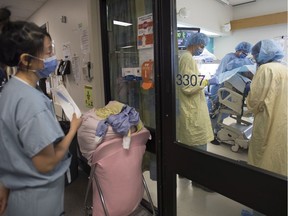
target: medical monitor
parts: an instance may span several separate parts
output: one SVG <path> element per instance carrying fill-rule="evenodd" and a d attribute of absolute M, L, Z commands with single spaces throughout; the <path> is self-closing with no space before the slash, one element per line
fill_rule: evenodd
<path fill-rule="evenodd" d="M 186 49 L 185 44 L 187 40 L 187 38 L 191 36 L 194 33 L 200 32 L 200 28 L 188 27 L 178 27 L 177 30 L 177 34 L 178 48 L 179 50 L 183 50 Z"/>

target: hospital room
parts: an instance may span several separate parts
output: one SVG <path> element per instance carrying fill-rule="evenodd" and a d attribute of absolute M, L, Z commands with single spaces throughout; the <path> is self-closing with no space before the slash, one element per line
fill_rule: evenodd
<path fill-rule="evenodd" d="M 287 0 L 279 0 L 81 0 L 0 0 L 0 216 L 163 216 L 287 216 L 287 164 L 288 147 L 287 137 L 288 59 Z"/>

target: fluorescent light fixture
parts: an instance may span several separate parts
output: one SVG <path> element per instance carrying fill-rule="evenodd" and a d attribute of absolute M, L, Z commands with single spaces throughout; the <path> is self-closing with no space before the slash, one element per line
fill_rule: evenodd
<path fill-rule="evenodd" d="M 206 34 L 208 36 L 219 36 L 219 34 L 212 32 L 204 30 L 203 31 L 200 27 L 200 32 Z"/>
<path fill-rule="evenodd" d="M 230 2 L 227 0 L 215 0 L 225 5 L 230 5 Z"/>
<path fill-rule="evenodd" d="M 126 26 L 124 27 L 129 26 L 133 24 L 125 22 L 114 20 L 113 19 L 113 24 L 115 25 L 124 26 Z"/>
<path fill-rule="evenodd" d="M 134 47 L 132 45 L 128 45 L 128 46 L 121 47 L 122 49 L 126 49 Z"/>
<path fill-rule="evenodd" d="M 255 0 L 229 0 L 230 4 L 230 5 L 235 6 L 237 6 L 250 3 L 255 2 L 257 1 Z"/>

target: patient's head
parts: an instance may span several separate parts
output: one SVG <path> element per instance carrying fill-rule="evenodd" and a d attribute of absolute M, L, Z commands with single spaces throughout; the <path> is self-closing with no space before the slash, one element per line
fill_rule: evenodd
<path fill-rule="evenodd" d="M 251 52 L 252 44 L 251 44 L 247 42 L 244 41 L 240 43 L 235 47 L 236 55 L 237 57 L 242 58 L 246 58 L 249 53 Z"/>

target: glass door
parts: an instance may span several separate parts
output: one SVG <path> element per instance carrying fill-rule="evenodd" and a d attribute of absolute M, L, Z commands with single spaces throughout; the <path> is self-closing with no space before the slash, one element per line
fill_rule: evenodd
<path fill-rule="evenodd" d="M 154 60 L 153 46 L 154 47 L 153 25 L 152 0 L 142 0 L 108 0 L 101 2 L 106 9 L 104 14 L 106 18 L 102 20 L 105 25 L 107 31 L 103 33 L 103 40 L 106 41 L 104 50 L 105 54 L 104 58 L 107 60 L 105 76 L 109 78 L 109 84 L 105 86 L 109 89 L 106 94 L 106 102 L 110 100 L 117 100 L 136 108 L 140 113 L 143 122 L 147 127 L 155 128 L 155 105 L 154 68 L 153 64 Z"/>
<path fill-rule="evenodd" d="M 106 104 L 111 100 L 115 100 L 133 107 L 139 112 L 141 120 L 146 128 L 150 130 L 152 139 L 148 141 L 143 162 L 143 166 L 144 176 L 148 185 L 151 190 L 152 197 L 155 207 L 157 207 L 157 182 L 155 132 L 156 127 L 155 98 L 155 93 L 156 85 L 155 81 L 156 73 L 154 63 L 154 25 L 153 4 L 152 0 L 104 0 L 100 1 L 101 15 L 103 50 L 105 89 Z M 146 193 L 145 200 L 148 200 Z"/>
<path fill-rule="evenodd" d="M 214 138 L 204 87 L 202 85 L 210 74 L 205 72 L 205 59 L 198 59 L 194 56 L 196 50 L 206 47 L 209 52 L 213 54 L 213 47 L 214 39 L 210 38 L 210 43 L 204 39 L 194 39 L 193 44 L 197 41 L 197 46 L 192 49 L 186 49 L 185 41 L 191 32 L 202 30 L 197 21 L 180 29 L 177 25 L 180 13 L 183 17 L 182 21 L 187 19 L 188 10 L 183 12 L 181 8 L 189 8 L 191 17 L 195 16 L 195 10 L 200 10 L 203 14 L 202 19 L 209 18 L 209 14 L 204 12 L 206 8 L 201 6 L 204 0 L 183 1 L 175 0 L 161 0 L 156 3 L 155 18 L 158 22 L 155 45 L 155 66 L 159 72 L 156 82 L 158 87 L 156 93 L 156 105 L 157 109 L 156 116 L 156 130 L 157 150 L 161 153 L 156 155 L 159 167 L 158 190 L 159 209 L 160 215 L 170 216 L 179 215 L 183 216 L 194 215 L 255 215 L 260 212 L 266 215 L 287 215 L 287 177 L 248 165 L 246 161 L 247 154 L 232 152 L 229 144 L 214 145 L 210 143 Z M 223 151 L 217 150 L 223 147 Z"/>

